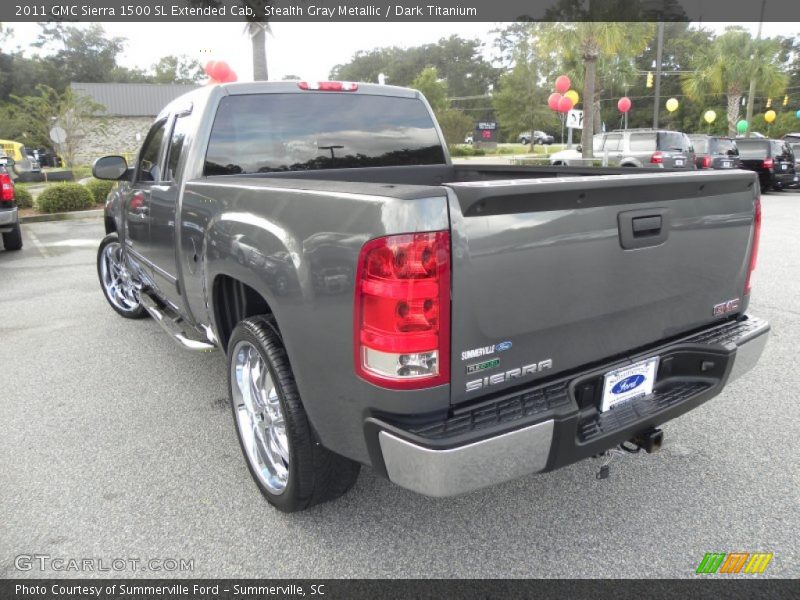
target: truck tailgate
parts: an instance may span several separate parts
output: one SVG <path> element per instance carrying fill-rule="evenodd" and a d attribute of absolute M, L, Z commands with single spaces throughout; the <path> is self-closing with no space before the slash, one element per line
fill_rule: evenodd
<path fill-rule="evenodd" d="M 521 386 L 601 360 L 624 355 L 642 347 L 744 311 L 748 302 L 743 293 L 749 266 L 757 188 L 755 174 L 737 171 L 621 175 L 449 183 L 453 258 L 451 391 L 453 403 L 469 402 L 512 387 Z M 738 299 L 722 314 L 714 315 L 716 305 Z"/>

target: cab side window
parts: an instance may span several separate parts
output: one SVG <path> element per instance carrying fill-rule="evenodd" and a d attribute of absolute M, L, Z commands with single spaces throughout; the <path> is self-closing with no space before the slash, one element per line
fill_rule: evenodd
<path fill-rule="evenodd" d="M 180 160 L 187 148 L 186 139 L 189 128 L 189 118 L 185 116 L 176 118 L 173 128 L 167 156 L 167 167 L 164 178 L 165 181 L 177 181 L 179 173 Z"/>
<path fill-rule="evenodd" d="M 161 148 L 165 133 L 166 121 L 162 121 L 153 125 L 147 136 L 140 154 L 139 162 L 137 167 L 136 178 L 136 182 L 156 182 L 161 180 L 162 169 L 161 158 Z"/>

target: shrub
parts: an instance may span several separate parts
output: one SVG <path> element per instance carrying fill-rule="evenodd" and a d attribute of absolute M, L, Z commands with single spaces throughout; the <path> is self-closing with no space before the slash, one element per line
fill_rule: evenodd
<path fill-rule="evenodd" d="M 76 183 L 67 182 L 63 183 L 54 184 L 45 189 L 37 199 L 36 206 L 40 211 L 49 213 L 76 210 L 80 210 L 90 208 L 94 205 L 94 199 L 91 192 L 84 186 Z"/>
<path fill-rule="evenodd" d="M 99 180 L 93 178 L 84 185 L 92 194 L 95 203 L 103 203 L 114 185 L 114 181 Z"/>
<path fill-rule="evenodd" d="M 82 166 L 75 166 L 71 168 L 75 179 L 77 180 L 92 176 L 92 166 L 86 166 L 80 165 Z"/>
<path fill-rule="evenodd" d="M 450 147 L 450 152 L 451 156 L 484 156 L 486 153 L 484 149 L 468 145 L 454 145 Z"/>
<path fill-rule="evenodd" d="M 15 199 L 17 207 L 22 208 L 31 208 L 33 205 L 33 199 L 31 194 L 26 187 L 18 185 L 15 188 Z"/>

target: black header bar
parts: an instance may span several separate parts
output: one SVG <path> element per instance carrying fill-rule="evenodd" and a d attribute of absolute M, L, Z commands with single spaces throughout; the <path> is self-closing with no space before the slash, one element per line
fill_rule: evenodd
<path fill-rule="evenodd" d="M 70 21 L 101 22 L 273 21 L 318 22 L 448 22 L 461 21 L 484 22 L 538 21 L 632 21 L 757 22 L 761 13 L 761 1 L 751 0 L 502 0 L 493 2 L 488 0 L 1 0 L 0 5 L 0 22 Z M 767 0 L 763 20 L 788 23 L 800 21 L 800 0 Z"/>

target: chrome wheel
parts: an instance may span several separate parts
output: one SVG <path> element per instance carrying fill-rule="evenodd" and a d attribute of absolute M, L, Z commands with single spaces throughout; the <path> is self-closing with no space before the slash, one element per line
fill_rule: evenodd
<path fill-rule="evenodd" d="M 122 258 L 122 248 L 120 242 L 110 242 L 103 249 L 100 262 L 100 269 L 101 281 L 109 301 L 120 310 L 128 312 L 136 311 L 140 307 L 139 291 Z"/>
<path fill-rule="evenodd" d="M 285 490 L 288 479 L 290 455 L 284 416 L 275 386 L 266 363 L 255 346 L 246 341 L 241 341 L 234 347 L 231 365 L 231 379 L 232 395 L 238 431 L 248 460 L 253 471 L 261 483 L 272 493 L 278 495 Z"/>

